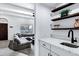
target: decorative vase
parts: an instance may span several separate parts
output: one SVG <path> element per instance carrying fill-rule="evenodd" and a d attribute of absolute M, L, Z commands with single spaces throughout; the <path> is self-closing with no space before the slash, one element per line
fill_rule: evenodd
<path fill-rule="evenodd" d="M 79 27 L 79 19 L 75 19 L 74 27 Z"/>

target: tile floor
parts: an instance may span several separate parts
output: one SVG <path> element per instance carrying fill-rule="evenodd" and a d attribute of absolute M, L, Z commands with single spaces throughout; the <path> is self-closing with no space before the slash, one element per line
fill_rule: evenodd
<path fill-rule="evenodd" d="M 8 48 L 9 40 L 3 40 L 5 41 L 0 41 L 0 56 L 34 56 L 34 51 L 33 47 L 34 48 L 32 44 L 31 50 L 30 48 L 19 51 L 14 51 Z"/>
<path fill-rule="evenodd" d="M 0 56 L 28 56 L 28 55 L 18 52 L 12 50 L 8 48 L 0 48 Z"/>

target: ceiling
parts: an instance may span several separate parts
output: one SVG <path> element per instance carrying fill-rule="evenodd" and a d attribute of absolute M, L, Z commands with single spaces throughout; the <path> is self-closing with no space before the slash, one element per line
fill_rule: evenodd
<path fill-rule="evenodd" d="M 53 9 L 60 5 L 62 3 L 40 3 L 45 6 L 46 6 L 52 10 Z"/>

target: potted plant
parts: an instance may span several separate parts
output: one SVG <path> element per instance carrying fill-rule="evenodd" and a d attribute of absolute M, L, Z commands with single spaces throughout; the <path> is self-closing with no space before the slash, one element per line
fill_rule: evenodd
<path fill-rule="evenodd" d="M 60 14 L 61 14 L 61 17 L 68 16 L 68 14 L 70 10 L 68 9 L 64 10 L 62 10 Z"/>

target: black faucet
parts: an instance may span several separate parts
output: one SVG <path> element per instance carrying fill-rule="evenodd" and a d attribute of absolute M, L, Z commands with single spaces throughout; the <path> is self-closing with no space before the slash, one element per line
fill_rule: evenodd
<path fill-rule="evenodd" d="M 74 40 L 74 34 L 73 30 L 70 29 L 68 33 L 68 37 L 70 37 L 70 32 L 72 32 L 71 43 L 77 42 L 77 40 Z"/>

